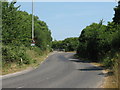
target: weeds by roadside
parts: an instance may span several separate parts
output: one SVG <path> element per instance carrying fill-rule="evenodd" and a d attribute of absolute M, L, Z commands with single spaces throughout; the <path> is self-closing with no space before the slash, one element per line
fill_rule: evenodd
<path fill-rule="evenodd" d="M 37 47 L 32 47 L 30 48 L 26 48 L 24 51 L 22 55 L 24 55 L 17 58 L 16 57 L 15 55 L 13 59 L 14 61 L 16 58 L 16 61 L 3 62 L 2 67 L 2 75 L 3 75 L 16 72 L 19 71 L 21 71 L 25 69 L 30 68 L 30 67 L 35 68 L 44 60 L 45 60 L 45 59 L 49 52 L 49 50 L 43 51 L 42 51 Z M 4 57 L 7 57 L 8 58 L 8 56 L 4 56 L 3 58 L 4 61 L 5 58 Z M 16 51 L 12 51 L 11 53 L 14 52 Z M 11 55 L 9 58 L 10 59 L 11 59 Z M 29 59 L 26 59 L 28 58 L 29 56 Z M 11 47 L 10 49 L 12 50 Z M 24 57 L 25 57 L 25 58 L 21 58 Z"/>

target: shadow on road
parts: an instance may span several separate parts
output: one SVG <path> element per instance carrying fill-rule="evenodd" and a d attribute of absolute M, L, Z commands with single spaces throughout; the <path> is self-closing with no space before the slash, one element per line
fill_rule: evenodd
<path fill-rule="evenodd" d="M 90 63 L 90 61 L 81 60 L 77 59 L 71 59 L 70 61 L 81 63 Z"/>
<path fill-rule="evenodd" d="M 100 71 L 105 70 L 105 66 L 97 66 L 92 65 L 92 66 L 85 67 L 85 68 L 78 69 L 76 70 L 83 71 Z M 93 62 L 88 60 L 81 60 L 77 58 L 74 56 L 73 57 L 72 56 L 70 60 L 69 58 L 69 61 L 79 63 L 95 63 L 97 62 Z M 104 73 L 100 73 L 97 75 L 106 75 Z"/>
<path fill-rule="evenodd" d="M 72 56 L 68 58 L 72 58 L 70 59 L 69 60 L 69 61 L 81 63 L 91 63 L 91 61 L 86 60 L 82 60 L 76 57 L 75 54 Z"/>
<path fill-rule="evenodd" d="M 113 72 L 109 72 L 105 73 L 101 72 L 103 73 L 99 73 L 98 75 L 102 75 L 106 77 L 111 76 L 115 75 L 114 74 Z"/>
<path fill-rule="evenodd" d="M 102 67 L 92 66 L 90 67 L 88 67 L 84 69 L 79 69 L 77 70 L 84 71 L 94 71 L 103 70 L 103 68 Z"/>

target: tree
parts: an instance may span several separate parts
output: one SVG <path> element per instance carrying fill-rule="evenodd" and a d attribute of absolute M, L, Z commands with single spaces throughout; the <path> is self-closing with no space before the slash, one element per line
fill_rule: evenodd
<path fill-rule="evenodd" d="M 3 49 L 2 47 L 3 55 L 3 61 L 5 61 L 9 62 L 10 60 L 13 61 L 19 61 L 21 57 L 22 58 L 28 60 L 27 58 L 28 56 L 26 54 L 26 46 L 29 50 L 30 49 L 30 45 L 32 40 L 31 37 L 32 39 L 32 15 L 27 13 L 28 12 L 18 10 L 18 8 L 21 6 L 15 7 L 15 3 L 17 2 L 9 2 L 5 1 L 7 2 L 2 2 L 2 35 Z M 46 23 L 44 21 L 38 20 L 40 19 L 36 16 L 34 16 L 35 24 L 35 37 L 36 45 L 35 47 L 40 49 L 41 51 L 50 50 L 51 46 L 52 37 L 51 36 L 51 32 L 48 27 Z M 24 63 L 29 63 L 28 61 Z"/>
<path fill-rule="evenodd" d="M 79 44 L 78 39 L 77 37 L 70 37 L 72 38 L 67 38 L 61 41 L 56 41 L 56 40 L 52 42 L 52 48 L 55 49 L 64 49 L 66 51 L 76 51 L 78 46 L 78 42 Z"/>
<path fill-rule="evenodd" d="M 13 30 L 17 28 L 16 24 L 17 18 L 16 17 L 17 13 L 17 9 L 20 7 L 14 7 L 14 4 L 16 4 L 12 2 L 10 3 L 6 2 L 2 2 L 2 34 L 3 40 L 2 40 L 4 44 L 12 43 L 12 39 L 13 40 L 17 37 L 14 37 L 14 36 L 16 32 Z"/>
<path fill-rule="evenodd" d="M 120 1 L 118 1 L 118 5 L 115 9 L 114 7 L 115 14 L 113 19 L 113 23 L 114 22 L 118 24 L 120 24 Z"/>
<path fill-rule="evenodd" d="M 103 26 L 101 20 L 99 24 L 95 23 L 91 24 L 92 25 L 88 26 L 84 29 L 83 30 L 81 33 L 81 34 L 79 38 L 79 45 L 77 51 L 77 53 L 80 57 L 85 58 L 92 59 L 90 60 L 95 61 L 99 59 L 99 56 L 103 55 L 103 50 L 107 47 L 103 47 L 107 45 L 104 43 L 104 44 L 102 43 L 106 41 L 104 35 L 105 35 L 104 31 L 106 30 L 106 26 L 104 24 Z"/>
<path fill-rule="evenodd" d="M 12 45 L 22 46 L 20 45 L 30 46 L 32 39 L 31 40 L 32 29 L 31 31 L 32 27 L 31 27 L 32 25 L 32 18 L 31 20 L 32 15 L 27 13 L 28 12 L 17 10 L 20 6 L 16 7 L 14 6 L 16 2 L 12 3 L 14 2 L 9 3 L 7 2 L 3 2 L 2 9 L 2 20 L 3 28 L 2 32 L 3 40 L 3 44 L 7 45 L 11 44 Z M 35 33 L 36 43 L 37 41 L 36 45 L 40 47 L 42 49 L 47 47 L 47 45 L 52 46 L 50 45 L 52 40 L 50 29 L 49 31 L 47 24 L 44 22 L 40 20 L 39 19 L 37 16 L 34 16 L 35 22 Z"/>

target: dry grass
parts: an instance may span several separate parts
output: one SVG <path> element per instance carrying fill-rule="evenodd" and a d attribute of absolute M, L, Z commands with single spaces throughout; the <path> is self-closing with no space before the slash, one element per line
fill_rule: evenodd
<path fill-rule="evenodd" d="M 95 66 L 103 67 L 102 66 L 104 65 L 101 63 L 90 63 L 93 64 Z"/>
<path fill-rule="evenodd" d="M 107 69 L 103 70 L 103 72 L 105 75 L 104 81 L 103 84 L 98 88 L 116 88 L 120 87 L 120 79 L 119 74 L 120 76 L 120 69 L 119 71 L 120 67 L 120 65 L 118 68 L 118 65 L 114 65 L 116 66 L 112 69 L 114 70 Z M 104 64 L 98 63 L 92 63 L 93 65 L 102 67 L 103 65 Z M 113 71 L 114 71 L 114 72 L 113 73 Z"/>
<path fill-rule="evenodd" d="M 25 64 L 19 65 L 17 63 L 13 63 L 5 64 L 7 65 L 3 67 L 1 71 L 3 72 L 1 73 L 0 74 L 0 75 L 4 75 L 17 72 L 20 71 L 31 68 L 35 68 L 39 66 L 37 65 L 40 65 L 41 62 L 45 60 L 45 59 L 48 55 L 49 52 L 45 51 L 44 50 L 43 55 L 39 55 L 38 52 L 33 51 L 35 50 L 27 50 L 27 52 L 28 56 L 37 61 L 35 62 L 37 63 L 32 63 L 28 65 Z"/>
<path fill-rule="evenodd" d="M 108 75 L 104 78 L 104 82 L 102 88 L 118 88 L 118 85 L 115 75 Z"/>
<path fill-rule="evenodd" d="M 119 88 L 119 90 L 120 90 L 120 75 L 119 77 L 120 73 L 120 64 L 115 64 L 112 70 L 108 70 L 107 72 L 107 76 L 106 76 L 102 87 L 105 88 Z M 110 72 L 113 72 L 113 74 L 110 74 Z"/>
<path fill-rule="evenodd" d="M 9 65 L 7 65 L 3 68 L 2 69 L 2 75 L 4 75 L 16 72 L 21 71 L 25 69 L 27 69 L 28 66 L 26 65 L 19 66 L 15 63 L 11 63 L 11 65 L 7 64 Z"/>

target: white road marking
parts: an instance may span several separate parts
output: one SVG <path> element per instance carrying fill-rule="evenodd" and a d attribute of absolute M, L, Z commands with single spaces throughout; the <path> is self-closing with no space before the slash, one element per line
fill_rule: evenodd
<path fill-rule="evenodd" d="M 17 87 L 17 89 L 23 88 L 25 86 L 20 86 L 22 87 Z"/>
<path fill-rule="evenodd" d="M 71 60 L 80 60 L 78 59 L 68 59 Z"/>

